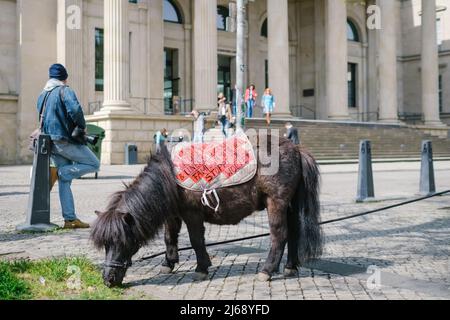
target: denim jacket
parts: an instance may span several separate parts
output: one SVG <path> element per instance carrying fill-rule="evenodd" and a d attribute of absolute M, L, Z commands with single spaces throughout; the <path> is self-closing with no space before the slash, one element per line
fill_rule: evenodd
<path fill-rule="evenodd" d="M 42 132 L 51 136 L 52 141 L 64 141 L 76 144 L 78 143 L 70 137 L 75 127 L 86 128 L 86 124 L 83 111 L 74 91 L 69 87 L 55 79 L 51 79 L 44 90 L 38 98 L 37 107 L 38 113 L 40 114 L 42 110 L 45 97 L 48 94 L 45 111 L 43 115 L 44 119 Z"/>

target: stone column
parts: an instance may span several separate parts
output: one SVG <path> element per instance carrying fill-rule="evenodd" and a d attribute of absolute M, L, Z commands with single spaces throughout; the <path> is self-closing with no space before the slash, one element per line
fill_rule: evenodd
<path fill-rule="evenodd" d="M 328 114 L 328 118 L 334 120 L 344 120 L 349 119 L 348 104 L 348 78 L 347 80 L 348 64 L 347 19 L 346 1 L 342 0 L 327 0 L 325 9 L 326 39 L 326 101 Z"/>
<path fill-rule="evenodd" d="M 18 87 L 19 97 L 17 113 L 17 121 L 15 125 L 17 129 L 17 163 L 31 163 L 33 155 L 28 149 L 30 133 L 38 127 L 38 115 L 36 109 L 36 104 L 37 98 L 42 91 L 45 84 L 48 80 L 48 67 L 57 60 L 56 47 L 57 37 L 55 28 L 57 21 L 55 13 L 57 12 L 57 2 L 53 0 L 32 1 L 28 0 L 17 0 L 17 29 L 18 45 L 17 53 L 18 75 Z"/>
<path fill-rule="evenodd" d="M 149 48 L 147 56 L 147 61 L 149 61 L 149 65 L 148 74 L 150 75 L 149 82 L 148 95 L 150 99 L 149 104 L 149 113 L 164 114 L 164 63 L 165 65 L 164 56 L 164 32 L 163 9 L 163 0 L 153 0 L 149 2 L 149 12 L 148 30 L 147 28 Z"/>
<path fill-rule="evenodd" d="M 132 112 L 129 102 L 129 31 L 128 8 L 129 4 L 128 0 L 104 0 L 104 32 L 105 42 L 104 59 L 105 63 L 104 74 L 104 102 L 102 110 L 100 112 L 104 113 L 125 112 Z"/>
<path fill-rule="evenodd" d="M 261 53 L 260 48 L 260 36 L 261 28 L 259 12 L 259 8 L 255 2 L 249 2 L 247 6 L 248 14 L 248 31 L 248 48 L 246 56 L 248 68 L 248 82 L 256 85 L 258 94 L 261 96 L 263 92 L 265 84 L 265 75 L 264 71 L 265 67 L 265 56 Z"/>
<path fill-rule="evenodd" d="M 143 69 L 147 70 L 151 60 L 148 59 L 149 46 L 148 31 L 148 11 L 149 9 L 148 2 L 138 2 L 139 25 L 138 38 L 139 36 L 138 44 L 138 48 L 139 56 L 137 65 L 130 62 L 131 74 L 133 79 L 131 79 L 130 83 L 137 80 L 141 83 L 133 85 L 130 91 L 131 96 L 144 97 L 148 97 L 149 77 L 150 72 L 142 72 Z"/>
<path fill-rule="evenodd" d="M 57 36 L 57 61 L 62 64 L 67 68 L 69 75 L 68 83 L 75 91 L 79 100 L 83 106 L 87 106 L 87 98 L 84 94 L 84 85 L 85 81 L 83 73 L 84 68 L 83 63 L 83 0 L 58 0 L 58 13 Z"/>
<path fill-rule="evenodd" d="M 326 67 L 325 69 L 326 61 L 326 43 L 325 36 L 326 32 L 325 23 L 325 14 L 326 0 L 315 0 L 314 3 L 314 45 L 315 89 L 315 101 L 317 115 L 317 119 L 323 120 L 328 119 L 328 109 L 326 95 Z"/>
<path fill-rule="evenodd" d="M 290 84 L 289 77 L 290 73 L 289 62 L 289 40 L 288 17 L 288 0 L 267 0 L 268 22 L 268 51 L 269 73 L 269 85 L 272 90 L 276 100 L 275 117 L 291 116 L 290 107 Z"/>
<path fill-rule="evenodd" d="M 193 0 L 194 8 L 194 37 L 193 41 L 194 69 L 194 90 L 195 108 L 198 110 L 216 110 L 217 106 L 218 59 L 217 54 L 218 41 L 217 40 L 217 0 Z"/>
<path fill-rule="evenodd" d="M 245 80 L 246 66 L 244 57 L 245 53 L 245 35 L 246 13 L 246 5 L 244 0 L 236 0 L 237 13 L 236 22 L 236 93 L 237 95 L 236 100 L 237 106 L 241 106 L 244 101 L 245 87 L 247 86 L 244 84 Z M 241 119 L 245 116 L 241 111 L 240 107 L 237 108 L 238 111 L 236 115 L 236 129 L 241 131 L 243 124 Z"/>
<path fill-rule="evenodd" d="M 377 48 L 379 81 L 379 119 L 381 122 L 394 123 L 398 122 L 398 105 L 397 74 L 397 39 L 396 20 L 398 16 L 397 7 L 397 1 L 389 0 L 377 0 L 381 10 L 382 26 L 378 33 L 378 44 Z"/>
<path fill-rule="evenodd" d="M 368 54 L 367 61 L 367 100 L 368 112 L 379 112 L 379 102 L 380 98 L 379 93 L 379 85 L 378 76 L 372 76 L 374 75 L 378 75 L 378 47 L 378 31 L 371 31 L 367 33 L 368 40 L 368 44 L 367 53 Z"/>
<path fill-rule="evenodd" d="M 188 108 L 193 105 L 191 101 L 193 100 L 193 93 L 192 58 L 192 25 L 185 23 L 184 28 L 184 71 L 181 68 L 181 72 L 184 72 L 181 76 L 182 80 L 182 87 L 180 88 L 180 92 L 183 98 L 184 99 L 188 99 L 187 103 L 186 108 Z"/>
<path fill-rule="evenodd" d="M 422 87 L 422 106 L 426 125 L 434 126 L 442 124 L 440 120 L 439 107 L 438 83 L 439 79 L 439 64 L 437 38 L 436 13 L 436 0 L 422 0 L 422 61 L 421 65 Z"/>

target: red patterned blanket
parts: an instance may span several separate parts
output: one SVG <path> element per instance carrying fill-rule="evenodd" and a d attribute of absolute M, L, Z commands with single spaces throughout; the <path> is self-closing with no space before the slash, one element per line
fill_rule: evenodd
<path fill-rule="evenodd" d="M 176 145 L 172 151 L 172 160 L 174 164 L 178 184 L 187 189 L 194 191 L 201 191 L 218 189 L 237 185 L 248 182 L 256 175 L 257 169 L 257 160 L 252 145 L 245 134 L 240 134 L 227 139 L 222 142 L 198 143 L 183 143 Z"/>

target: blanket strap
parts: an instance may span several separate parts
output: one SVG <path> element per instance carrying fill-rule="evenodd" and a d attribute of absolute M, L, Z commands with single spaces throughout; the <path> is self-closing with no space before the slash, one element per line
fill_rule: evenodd
<path fill-rule="evenodd" d="M 201 200 L 203 205 L 213 210 L 217 213 L 219 209 L 220 205 L 220 199 L 215 189 L 211 190 L 209 190 L 205 189 L 202 196 Z M 208 197 L 208 196 L 212 195 L 213 194 L 217 204 L 214 208 L 210 203 Z"/>

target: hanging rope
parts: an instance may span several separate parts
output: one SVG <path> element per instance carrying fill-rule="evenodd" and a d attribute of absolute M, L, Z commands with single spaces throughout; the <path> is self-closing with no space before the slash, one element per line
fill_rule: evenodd
<path fill-rule="evenodd" d="M 326 225 L 339 222 L 348 220 L 353 219 L 364 216 L 385 211 L 396 208 L 426 200 L 436 197 L 445 195 L 450 193 L 450 189 L 442 192 L 436 193 L 432 195 L 422 197 L 392 205 L 377 209 L 353 215 L 335 219 L 330 220 L 320 223 L 320 225 Z M 206 247 L 211 247 L 223 245 L 233 243 L 251 240 L 270 236 L 270 233 L 240 238 L 207 244 L 206 243 Z M 145 261 L 149 260 L 165 255 L 166 251 L 142 258 L 136 261 L 138 262 Z M 178 252 L 188 251 L 194 249 L 191 247 L 179 248 Z"/>

